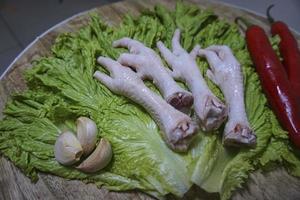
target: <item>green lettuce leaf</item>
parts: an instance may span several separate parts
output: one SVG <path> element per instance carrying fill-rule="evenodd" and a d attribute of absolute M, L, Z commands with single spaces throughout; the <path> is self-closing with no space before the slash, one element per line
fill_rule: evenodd
<path fill-rule="evenodd" d="M 179 197 L 183 196 L 194 183 L 209 192 L 218 192 L 222 199 L 228 199 L 236 188 L 241 187 L 251 172 L 259 168 L 264 168 L 272 163 L 283 164 L 289 170 L 292 175 L 300 176 L 300 162 L 289 142 L 286 132 L 282 130 L 276 118 L 270 109 L 261 88 L 259 80 L 245 46 L 245 41 L 236 26 L 218 18 L 212 11 L 199 9 L 198 7 L 178 2 L 174 11 L 170 11 L 164 7 L 158 5 L 152 10 L 145 11 L 137 18 L 126 16 L 121 24 L 115 27 L 106 24 L 95 14 L 91 15 L 90 24 L 75 33 L 64 33 L 59 36 L 52 47 L 52 56 L 41 58 L 33 62 L 33 66 L 25 75 L 29 89 L 23 93 L 14 95 L 4 111 L 5 117 L 0 123 L 0 151 L 20 168 L 33 180 L 37 180 L 39 171 L 52 174 L 69 179 L 76 179 L 119 191 L 138 189 L 158 198 L 162 198 L 169 193 Z M 172 35 L 177 26 L 182 30 L 182 42 L 185 49 L 191 50 L 195 44 L 199 44 L 204 47 L 214 44 L 227 45 L 231 48 L 241 64 L 244 77 L 245 97 L 246 108 L 250 123 L 257 135 L 257 145 L 255 149 L 231 149 L 223 147 L 221 141 L 222 128 L 214 133 L 205 134 L 200 132 L 193 142 L 189 151 L 184 154 L 175 153 L 166 146 L 161 137 L 160 131 L 155 123 L 142 107 L 123 97 L 114 94 L 91 76 L 96 69 L 106 72 L 96 61 L 97 56 L 108 56 L 116 59 L 125 49 L 118 49 L 111 46 L 113 41 L 125 36 L 134 38 L 143 42 L 148 46 L 156 50 L 156 42 L 162 40 L 170 47 Z M 99 130 L 98 139 L 105 137 L 111 142 L 113 149 L 113 158 L 109 166 L 99 172 L 92 174 L 85 174 L 71 167 L 66 167 L 59 164 L 54 160 L 53 147 L 57 136 L 63 131 L 70 129 L 76 132 L 75 121 L 78 116 L 87 116 L 95 121 Z M 199 58 L 197 62 L 210 88 L 219 98 L 224 99 L 220 89 L 209 80 L 205 75 L 208 65 L 207 61 Z M 145 83 L 154 91 L 159 93 L 151 82 Z M 272 43 L 277 50 L 278 38 L 273 38 Z"/>

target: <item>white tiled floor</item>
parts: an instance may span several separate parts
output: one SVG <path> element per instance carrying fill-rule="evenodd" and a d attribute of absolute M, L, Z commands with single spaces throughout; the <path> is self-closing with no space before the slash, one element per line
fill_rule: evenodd
<path fill-rule="evenodd" d="M 118 1 L 119 0 L 0 0 L 0 75 L 4 72 L 7 67 L 20 51 L 26 47 L 36 37 L 54 25 L 67 18 L 77 13 L 91 8 Z M 282 20 L 288 23 L 291 27 L 300 32 L 300 25 L 299 21 L 300 17 L 300 0 L 253 0 L 249 1 L 243 0 L 219 0 L 230 4 L 255 11 L 263 15 L 265 14 L 265 10 L 268 5 L 275 3 L 277 5 L 273 8 L 272 13 L 276 19 Z"/>

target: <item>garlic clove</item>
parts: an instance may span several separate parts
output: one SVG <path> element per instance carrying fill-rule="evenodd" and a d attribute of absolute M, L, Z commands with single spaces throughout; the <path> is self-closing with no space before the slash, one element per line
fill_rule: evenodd
<path fill-rule="evenodd" d="M 102 169 L 106 166 L 107 166 L 110 161 L 112 157 L 112 151 L 110 143 L 106 140 L 107 139 L 102 138 L 93 153 L 77 167 L 76 168 L 84 172 L 89 173 L 96 172 Z"/>
<path fill-rule="evenodd" d="M 97 135 L 97 127 L 94 121 L 86 117 L 79 117 L 76 122 L 77 126 L 77 137 L 83 149 L 83 154 L 86 156 L 90 154 L 94 149 L 96 145 Z"/>
<path fill-rule="evenodd" d="M 63 133 L 57 138 L 57 139 L 55 143 L 54 150 L 55 158 L 60 164 L 65 165 L 71 165 L 80 160 L 81 155 L 82 157 L 83 151 L 81 145 L 76 137 L 72 132 L 68 131 L 67 131 Z"/>

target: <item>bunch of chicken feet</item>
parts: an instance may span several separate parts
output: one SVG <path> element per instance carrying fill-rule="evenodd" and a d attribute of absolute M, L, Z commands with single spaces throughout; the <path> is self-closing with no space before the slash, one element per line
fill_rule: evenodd
<path fill-rule="evenodd" d="M 125 96 L 144 107 L 156 122 L 163 134 L 163 138 L 168 146 L 175 151 L 186 151 L 193 137 L 197 132 L 197 126 L 190 117 L 174 108 L 158 95 L 145 86 L 138 74 L 129 68 L 122 65 L 120 63 L 109 58 L 99 57 L 97 62 L 108 70 L 111 76 L 109 76 L 97 70 L 94 74 L 94 77 L 110 89 L 114 93 Z"/>
<path fill-rule="evenodd" d="M 162 62 L 159 56 L 151 49 L 145 46 L 140 42 L 136 40 L 129 38 L 123 38 L 112 43 L 114 47 L 124 47 L 129 49 L 130 53 L 122 53 L 118 59 L 118 62 L 123 65 L 133 68 L 142 79 L 146 79 L 153 80 L 153 82 L 159 89 L 162 95 L 166 101 L 174 107 L 179 110 L 187 113 L 190 109 L 193 104 L 193 97 L 191 93 L 185 90 L 178 85 L 170 75 L 167 71 Z"/>
<path fill-rule="evenodd" d="M 211 70 L 207 70 L 207 76 L 216 84 L 220 87 L 225 97 L 226 102 L 229 104 L 229 118 L 226 124 L 223 136 L 223 144 L 229 146 L 248 146 L 252 147 L 256 145 L 256 136 L 250 127 L 245 110 L 244 99 L 243 78 L 240 66 L 240 63 L 236 59 L 232 53 L 229 47 L 225 46 L 211 46 L 206 49 L 201 49 L 197 52 L 200 56 L 204 56 L 208 60 Z"/>
<path fill-rule="evenodd" d="M 194 97 L 194 107 L 197 115 L 199 119 L 202 130 L 207 131 L 217 130 L 227 117 L 227 108 L 211 91 L 208 87 L 197 65 L 196 61 L 197 53 L 200 48 L 197 44 L 190 54 L 180 45 L 180 32 L 178 28 L 174 34 L 172 41 L 172 52 L 167 48 L 166 48 L 162 42 L 158 42 L 157 46 L 161 53 L 161 54 L 172 69 L 172 75 L 175 79 L 179 79 L 186 82 L 192 93 Z"/>

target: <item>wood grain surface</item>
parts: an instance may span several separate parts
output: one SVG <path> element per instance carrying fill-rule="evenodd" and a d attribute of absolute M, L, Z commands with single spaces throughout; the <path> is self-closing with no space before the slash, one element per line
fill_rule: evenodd
<path fill-rule="evenodd" d="M 15 60 L 0 81 L 0 118 L 3 118 L 2 111 L 7 101 L 12 93 L 26 89 L 26 87 L 23 76 L 23 71 L 31 66 L 31 62 L 38 57 L 49 55 L 51 46 L 59 33 L 75 31 L 89 22 L 88 12 L 95 11 L 107 22 L 111 24 L 118 24 L 125 13 L 130 13 L 137 16 L 144 8 L 151 8 L 158 3 L 165 5 L 172 9 L 175 7 L 175 0 L 153 0 L 147 1 L 129 0 L 93 9 L 93 10 L 81 13 L 59 24 L 40 36 L 23 51 Z M 85 184 L 79 181 L 68 181 L 61 178 L 40 173 L 38 182 L 34 184 L 17 168 L 10 162 L 6 159 L 2 157 L 0 160 L 0 200 L 13 200 L 26 199 L 30 200 L 41 199 L 70 199 L 81 200 L 85 199 L 116 200 L 130 200 L 134 199 L 141 200 L 148 200 L 154 199 L 138 191 L 124 192 L 111 192 L 107 190 L 97 188 L 92 184 Z M 266 173 L 258 171 L 250 175 L 249 179 L 242 189 L 235 192 L 232 199 L 263 200 L 271 200 L 300 199 L 300 180 L 291 176 L 283 169 L 279 169 Z M 188 0 L 192 3 L 203 8 L 212 8 L 217 15 L 231 21 L 237 16 L 245 16 L 251 21 L 267 29 L 267 24 L 266 19 L 257 15 L 216 2 L 207 0 Z M 216 194 L 209 194 L 194 185 L 183 199 L 188 200 L 217 199 L 220 197 Z M 300 38 L 297 34 L 298 42 Z M 173 199 L 173 197 L 168 197 L 168 199 Z"/>

